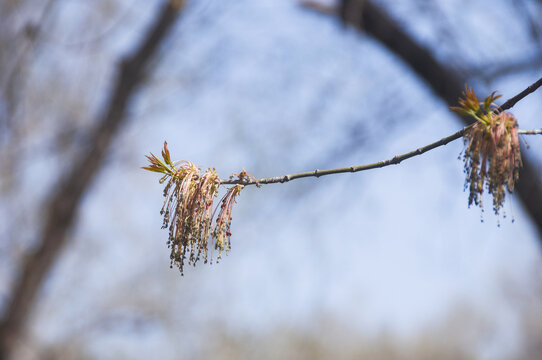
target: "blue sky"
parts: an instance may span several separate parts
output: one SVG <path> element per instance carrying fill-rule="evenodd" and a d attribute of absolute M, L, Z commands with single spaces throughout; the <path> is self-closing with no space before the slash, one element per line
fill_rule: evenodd
<path fill-rule="evenodd" d="M 513 343 L 513 310 L 502 294 L 503 279 L 523 280 L 540 257 L 534 228 L 515 197 L 505 205 L 506 213 L 513 213 L 516 221 L 501 220 L 501 227 L 488 207 L 482 224 L 478 207 L 468 209 L 461 162 L 457 158 L 463 147 L 461 140 L 395 166 L 371 171 L 244 189 L 234 210 L 232 252 L 219 263 L 186 270 L 184 277 L 168 266 L 167 231 L 160 229 L 161 188 L 156 175 L 140 170 L 147 152 L 158 153 L 166 139 L 174 159 L 193 161 L 203 169 L 214 166 L 223 178 L 244 168 L 257 177 L 375 162 L 416 148 L 457 131 L 462 125 L 409 69 L 373 39 L 344 28 L 334 20 L 307 12 L 291 1 L 275 1 L 235 1 L 227 4 L 211 0 L 187 14 L 163 49 L 163 59 L 133 106 L 130 121 L 119 137 L 105 168 L 85 199 L 72 243 L 48 283 L 36 317 L 35 329 L 48 328 L 50 340 L 90 333 L 95 350 L 114 347 L 122 354 L 144 358 L 146 352 L 134 353 L 128 345 L 136 341 L 147 344 L 151 354 L 159 348 L 169 358 L 187 344 L 178 342 L 175 335 L 186 337 L 196 348 L 212 324 L 221 323 L 233 331 L 259 331 L 282 325 L 309 324 L 323 314 L 369 333 L 386 328 L 408 335 L 447 313 L 456 303 L 467 302 L 494 318 L 499 330 L 495 342 Z M 473 66 L 510 59 L 529 45 L 520 23 L 509 18 L 506 29 L 499 18 L 508 5 L 503 0 L 489 9 L 493 23 L 481 27 L 479 18 L 489 2 L 456 1 L 443 3 L 456 43 L 438 42 L 445 33 L 431 30 L 439 24 L 428 16 L 407 17 L 416 8 L 384 2 L 403 23 L 442 58 L 456 64 Z M 132 45 L 149 11 L 126 1 L 122 24 L 115 27 L 97 63 L 104 64 Z M 120 314 L 153 320 L 145 335 L 118 329 L 98 331 L 91 324 Z M 522 128 L 540 127 L 540 92 L 527 98 L 514 109 Z M 533 71 L 489 84 L 490 90 L 498 89 L 507 99 L 541 76 Z M 70 2 L 64 17 L 85 15 L 85 6 Z M 103 91 L 112 68 L 105 66 L 95 86 Z M 529 138 L 531 156 L 540 154 L 540 139 Z M 472 9 L 459 19 L 462 4 Z"/>

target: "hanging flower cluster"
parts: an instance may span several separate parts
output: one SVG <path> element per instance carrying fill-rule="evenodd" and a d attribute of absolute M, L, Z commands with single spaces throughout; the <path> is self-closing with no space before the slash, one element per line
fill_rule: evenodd
<path fill-rule="evenodd" d="M 222 251 L 228 252 L 231 248 L 230 239 L 231 233 L 232 207 L 244 185 L 237 184 L 228 190 L 220 202 L 220 209 L 214 228 L 212 224 L 214 215 L 218 207 L 213 208 L 214 199 L 217 195 L 221 182 L 214 169 L 209 169 L 202 174 L 199 168 L 194 164 L 188 161 L 172 162 L 166 141 L 162 153 L 162 160 L 153 154 L 146 156 L 151 165 L 142 168 L 146 170 L 164 174 L 159 183 L 166 183 L 163 194 L 165 199 L 161 212 L 164 217 L 162 228 L 169 228 L 168 246 L 171 250 L 170 258 L 171 266 L 176 265 L 183 274 L 185 262 L 195 266 L 202 256 L 205 263 L 213 260 L 212 249 L 218 250 L 217 261 L 221 258 Z M 244 171 L 237 176 L 242 180 L 249 175 Z M 214 239 L 214 244 L 209 243 Z"/>
<path fill-rule="evenodd" d="M 519 177 L 519 172 L 522 165 L 518 135 L 518 122 L 512 114 L 501 111 L 493 102 L 501 96 L 494 92 L 482 102 L 479 101 L 471 88 L 466 87 L 463 97 L 459 99 L 460 107 L 452 107 L 451 109 L 463 115 L 474 117 L 478 121 L 464 133 L 465 146 L 464 159 L 464 168 L 467 175 L 464 189 L 469 189 L 469 206 L 473 204 L 482 207 L 482 195 L 485 187 L 493 199 L 493 209 L 497 216 L 504 203 L 506 190 L 510 193 L 514 191 L 514 186 Z"/>

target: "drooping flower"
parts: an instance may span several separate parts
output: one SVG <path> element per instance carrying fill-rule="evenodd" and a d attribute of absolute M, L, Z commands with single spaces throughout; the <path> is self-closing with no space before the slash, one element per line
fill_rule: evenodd
<path fill-rule="evenodd" d="M 498 215 L 504 203 L 506 192 L 512 193 L 522 165 L 518 135 L 518 122 L 511 113 L 501 111 L 493 102 L 499 97 L 493 93 L 482 102 L 478 101 L 473 91 L 467 87 L 463 95 L 465 97 L 459 99 L 460 107 L 452 107 L 453 110 L 465 115 L 473 116 L 477 121 L 474 125 L 467 129 L 464 135 L 465 148 L 464 157 L 464 167 L 466 175 L 465 189 L 469 189 L 469 206 L 473 204 L 482 207 L 482 195 L 485 188 L 493 198 L 493 211 Z"/>
<path fill-rule="evenodd" d="M 231 250 L 231 244 L 230 239 L 231 235 L 231 231 L 232 209 L 237 197 L 240 193 L 243 187 L 243 185 L 238 184 L 229 189 L 221 201 L 220 210 L 216 220 L 216 225 L 213 231 L 213 236 L 216 240 L 215 247 L 219 252 L 216 260 L 220 259 L 221 253 L 223 250 L 227 251 Z"/>
<path fill-rule="evenodd" d="M 230 243 L 232 212 L 233 204 L 244 185 L 236 185 L 229 189 L 220 202 L 220 209 L 214 229 L 212 225 L 214 215 L 218 209 L 218 205 L 213 211 L 214 199 L 217 195 L 221 182 L 219 177 L 214 169 L 208 169 L 204 173 L 194 164 L 188 161 L 172 162 L 166 142 L 162 151 L 162 160 L 151 153 L 147 158 L 151 164 L 143 169 L 164 174 L 160 181 L 162 183 L 166 182 L 163 194 L 165 199 L 160 213 L 164 216 L 162 228 L 169 229 L 168 246 L 171 250 L 170 257 L 171 266 L 176 265 L 182 273 L 186 262 L 190 265 L 195 265 L 202 257 L 206 264 L 209 259 L 209 249 L 215 249 L 219 251 L 217 259 L 221 256 L 222 250 L 227 252 L 232 248 Z M 240 180 L 251 177 L 243 170 L 240 174 L 236 174 Z M 214 240 L 214 244 L 209 243 Z"/>
<path fill-rule="evenodd" d="M 161 212 L 164 216 L 163 228 L 169 228 L 169 234 L 168 245 L 171 249 L 170 259 L 172 264 L 175 263 L 182 271 L 186 258 L 189 265 L 195 265 L 202 255 L 207 262 L 208 246 L 211 225 L 212 205 L 220 184 L 217 173 L 212 169 L 208 169 L 204 174 L 200 176 L 200 169 L 193 163 L 185 161 L 178 169 L 175 175 L 171 177 L 164 191 L 165 201 Z"/>

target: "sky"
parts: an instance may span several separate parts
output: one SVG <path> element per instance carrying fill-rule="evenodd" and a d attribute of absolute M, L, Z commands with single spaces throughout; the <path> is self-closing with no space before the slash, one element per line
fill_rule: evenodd
<path fill-rule="evenodd" d="M 462 160 L 457 160 L 464 147 L 459 140 L 393 167 L 244 189 L 234 209 L 232 227 L 232 252 L 218 263 L 185 270 L 184 276 L 169 267 L 166 230 L 161 230 L 162 187 L 157 175 L 140 170 L 146 153 L 158 153 L 166 139 L 174 160 L 190 160 L 203 169 L 214 166 L 222 178 L 244 169 L 258 178 L 311 170 L 372 163 L 417 148 L 460 130 L 460 122 L 403 63 L 373 39 L 346 28 L 333 19 L 308 12 L 292 1 L 206 1 L 191 7 L 161 51 L 161 60 L 131 108 L 129 122 L 117 139 L 105 167 L 84 200 L 70 246 L 45 286 L 44 299 L 39 305 L 33 328 L 48 342 L 84 334 L 94 352 L 109 357 L 122 354 L 139 359 L 159 351 L 173 359 L 180 349 L 203 346 L 209 326 L 222 325 L 234 333 L 265 331 L 276 326 L 308 326 L 325 315 L 365 333 L 389 329 L 407 336 L 446 315 L 456 304 L 467 303 L 491 317 L 498 329 L 486 348 L 515 346 L 514 310 L 503 294 L 504 280 L 523 282 L 539 259 L 536 231 L 515 196 L 504 205 L 508 218 L 497 220 L 488 207 L 482 217 L 480 209 L 467 207 Z M 430 8 L 417 8 L 414 2 L 383 2 L 407 29 L 454 66 L 475 67 L 512 59 L 520 52 L 529 55 L 527 35 L 518 20 L 506 18 L 507 2 L 472 2 L 456 0 L 442 3 L 443 22 L 433 20 Z M 98 67 L 133 46 L 154 4 L 124 1 L 113 17 L 111 32 L 103 42 L 107 50 L 96 59 Z M 499 90 L 507 99 L 541 76 L 534 71 L 475 86 Z M 522 128 L 538 127 L 541 93 L 535 93 L 514 108 Z M 59 18 L 77 29 L 79 17 L 88 16 L 88 5 L 68 1 Z M 105 65 L 93 88 L 105 87 L 113 68 Z M 529 156 L 540 160 L 540 141 L 531 136 Z M 493 21 L 480 25 L 480 14 L 486 10 Z M 147 345 L 147 352 L 130 348 L 135 341 Z M 104 100 L 95 94 L 91 106 Z M 57 50 L 73 52 L 60 43 Z M 142 328 L 131 325 L 142 319 Z"/>

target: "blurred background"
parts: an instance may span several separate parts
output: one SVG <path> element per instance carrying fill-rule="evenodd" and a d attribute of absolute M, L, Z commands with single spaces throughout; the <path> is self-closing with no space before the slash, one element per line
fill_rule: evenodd
<path fill-rule="evenodd" d="M 525 165 L 517 191 L 505 204 L 506 216 L 495 217 L 487 197 L 485 211 L 467 206 L 468 194 L 463 191 L 462 141 L 456 141 L 396 166 L 359 173 L 301 179 L 290 183 L 245 188 L 233 210 L 232 251 L 217 264 L 186 268 L 184 276 L 169 267 L 168 232 L 161 229 L 162 186 L 158 175 L 141 170 L 148 152 L 158 153 L 166 139 L 174 160 L 191 160 L 203 169 L 214 166 L 223 178 L 244 168 L 258 178 L 297 172 L 370 163 L 406 152 L 456 132 L 466 123 L 449 111 L 467 81 L 481 97 L 497 89 L 507 100 L 542 76 L 542 0 L 354 1 L 237 0 L 149 1 L 1 0 L 0 5 L 0 359 L 8 359 L 506 359 L 537 359 L 542 351 L 542 140 L 529 136 L 530 149 L 522 148 Z M 542 92 L 538 90 L 512 108 L 522 129 L 541 128 Z"/>

